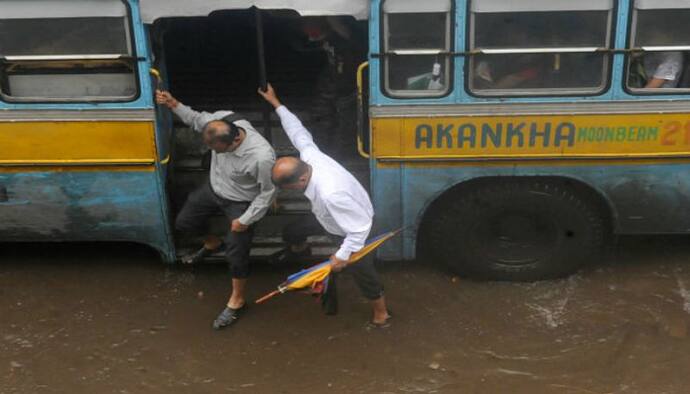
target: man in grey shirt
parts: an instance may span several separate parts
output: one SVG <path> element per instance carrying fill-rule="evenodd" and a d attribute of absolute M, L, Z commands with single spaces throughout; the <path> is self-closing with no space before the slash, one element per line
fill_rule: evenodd
<path fill-rule="evenodd" d="M 266 214 L 277 191 L 271 180 L 271 170 L 275 160 L 275 152 L 268 142 L 246 120 L 233 116 L 233 111 L 197 112 L 179 102 L 168 91 L 156 91 L 156 103 L 167 105 L 183 122 L 202 134 L 204 143 L 212 150 L 212 155 L 209 182 L 190 194 L 176 220 L 175 227 L 177 231 L 200 235 L 204 232 L 206 220 L 220 210 L 224 213 L 230 222 L 230 230 L 224 244 L 218 237 L 207 235 L 202 249 L 191 256 L 187 262 L 196 262 L 224 246 L 232 277 L 232 292 L 225 308 L 213 323 L 214 328 L 219 329 L 235 322 L 245 307 L 245 286 L 249 271 L 249 255 L 253 234 L 253 225 Z"/>

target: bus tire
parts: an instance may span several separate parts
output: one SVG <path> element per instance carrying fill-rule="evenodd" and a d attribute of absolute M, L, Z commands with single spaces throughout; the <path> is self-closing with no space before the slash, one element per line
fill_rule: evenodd
<path fill-rule="evenodd" d="M 436 259 L 457 273 L 488 280 L 529 281 L 560 277 L 573 273 L 600 253 L 605 243 L 605 217 L 595 202 L 564 184 L 531 180 L 514 179 L 477 185 L 466 191 L 442 202 L 431 219 L 423 229 L 428 236 L 425 248 Z"/>

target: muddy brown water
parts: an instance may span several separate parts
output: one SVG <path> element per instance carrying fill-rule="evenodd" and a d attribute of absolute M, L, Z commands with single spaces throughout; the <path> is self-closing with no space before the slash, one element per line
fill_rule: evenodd
<path fill-rule="evenodd" d="M 422 263 L 388 263 L 381 269 L 394 317 L 393 327 L 379 332 L 363 329 L 370 311 L 350 280 L 344 279 L 340 288 L 341 312 L 335 317 L 322 315 L 317 304 L 307 296 L 291 293 L 251 309 L 233 328 L 214 333 L 209 324 L 223 306 L 228 288 L 228 276 L 223 266 L 203 266 L 194 270 L 165 267 L 148 250 L 128 245 L 0 245 L 0 393 L 51 393 L 74 392 L 123 393 L 554 393 L 687 393 L 690 389 L 690 238 L 686 237 L 624 238 L 609 260 L 563 280 L 534 283 L 482 283 L 454 277 Z M 274 269 L 258 263 L 250 281 L 250 297 L 258 297 L 281 281 L 291 268 Z"/>

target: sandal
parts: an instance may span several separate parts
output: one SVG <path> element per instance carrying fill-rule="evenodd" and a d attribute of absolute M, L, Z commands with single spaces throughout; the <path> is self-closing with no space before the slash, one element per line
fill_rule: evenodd
<path fill-rule="evenodd" d="M 218 316 L 213 323 L 213 329 L 218 330 L 231 325 L 235 323 L 244 312 L 248 308 L 246 303 L 239 308 L 235 309 L 226 306 L 226 307 Z"/>
<path fill-rule="evenodd" d="M 385 321 L 381 323 L 377 323 L 371 320 L 367 322 L 366 326 L 364 327 L 368 330 L 378 330 L 385 329 L 391 326 L 390 320 L 392 319 L 393 315 L 389 312 L 388 311 L 388 316 Z"/>
<path fill-rule="evenodd" d="M 205 258 L 214 254 L 225 250 L 226 246 L 223 241 L 218 248 L 212 250 L 202 247 L 194 253 L 191 253 L 181 258 L 181 262 L 187 265 L 191 265 L 203 262 Z"/>

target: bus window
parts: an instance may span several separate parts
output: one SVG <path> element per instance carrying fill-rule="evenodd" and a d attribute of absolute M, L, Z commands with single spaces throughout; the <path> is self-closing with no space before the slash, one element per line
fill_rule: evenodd
<path fill-rule="evenodd" d="M 627 87 L 633 93 L 651 94 L 656 93 L 677 93 L 679 88 L 684 89 L 690 89 L 690 70 L 688 70 L 688 50 L 690 50 L 690 35 L 687 30 L 690 23 L 690 0 L 637 0 L 634 4 L 633 15 L 629 40 L 631 48 L 635 49 L 628 58 L 627 65 Z"/>
<path fill-rule="evenodd" d="M 383 45 L 384 51 L 383 68 L 384 93 L 392 97 L 438 97 L 446 95 L 450 90 L 450 83 L 452 64 L 450 56 L 452 38 L 451 0 L 385 0 L 383 4 Z"/>
<path fill-rule="evenodd" d="M 0 18 L 0 92 L 4 100 L 18 102 L 70 101 L 124 101 L 133 99 L 137 93 L 135 66 L 126 4 L 120 0 L 74 0 L 54 2 L 35 0 L 6 0 L 2 2 L 3 11 Z"/>
<path fill-rule="evenodd" d="M 468 87 L 472 93 L 482 96 L 567 95 L 574 94 L 598 94 L 607 87 L 609 55 L 597 50 L 609 47 L 611 41 L 613 0 L 533 0 L 522 2 L 512 2 L 501 0 L 472 0 L 468 37 L 472 55 L 468 64 Z"/>

